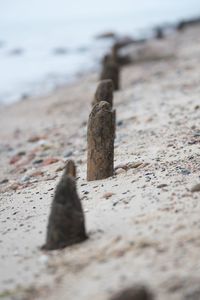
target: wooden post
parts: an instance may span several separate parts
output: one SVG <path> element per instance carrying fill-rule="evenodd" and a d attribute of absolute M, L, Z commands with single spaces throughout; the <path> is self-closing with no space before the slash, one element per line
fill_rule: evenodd
<path fill-rule="evenodd" d="M 56 188 L 55 195 L 53 200 L 50 214 L 48 222 L 46 241 L 46 244 L 41 248 L 44 250 L 50 250 L 61 249 L 65 247 L 70 246 L 74 244 L 79 243 L 87 239 L 85 228 L 84 214 L 81 203 L 76 190 L 76 180 L 75 182 L 76 168 L 74 162 L 70 160 L 67 164 L 63 175 L 61 179 Z"/>
<path fill-rule="evenodd" d="M 152 293 L 149 289 L 149 288 L 143 285 L 133 285 L 132 287 L 128 288 L 126 288 L 110 298 L 110 300 L 152 300 L 154 299 L 154 295 Z"/>
<path fill-rule="evenodd" d="M 87 139 L 88 146 L 87 169 L 87 179 L 88 181 L 104 179 L 113 175 L 114 149 L 115 125 L 115 111 L 113 111 L 109 103 L 104 101 L 102 101 L 93 107 L 92 111 L 89 117 Z"/>
<path fill-rule="evenodd" d="M 100 82 L 97 88 L 92 105 L 93 106 L 98 103 L 102 101 L 104 101 L 108 102 L 111 106 L 112 108 L 113 104 L 113 81 L 110 79 L 106 79 L 108 80 L 104 80 L 100 81 Z"/>
<path fill-rule="evenodd" d="M 100 80 L 111 79 L 113 82 L 114 90 L 119 90 L 120 86 L 119 82 L 120 80 L 119 75 L 120 77 L 120 69 L 118 63 L 114 59 L 112 56 L 106 55 L 102 62 L 102 69 L 100 77 Z"/>

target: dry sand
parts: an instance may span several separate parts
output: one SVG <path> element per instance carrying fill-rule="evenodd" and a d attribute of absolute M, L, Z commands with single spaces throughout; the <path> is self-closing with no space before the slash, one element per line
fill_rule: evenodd
<path fill-rule="evenodd" d="M 0 164 L 1 170 L 0 183 L 0 299 L 56 299 L 107 300 L 115 292 L 124 287 L 142 282 L 149 286 L 159 300 L 200 300 L 200 193 L 191 193 L 191 188 L 200 181 L 200 27 L 194 27 L 167 39 L 167 45 L 173 45 L 175 53 L 166 60 L 149 60 L 125 67 L 122 71 L 122 89 L 115 93 L 114 101 L 117 112 L 117 133 L 115 145 L 115 166 L 122 164 L 115 177 L 100 181 L 86 182 L 86 125 L 94 92 L 97 84 L 97 75 L 93 74 L 72 85 L 56 91 L 51 95 L 42 98 L 25 100 L 0 110 Z M 78 167 L 78 189 L 84 208 L 90 239 L 84 243 L 59 251 L 44 253 L 39 250 L 45 239 L 47 220 L 55 186 L 61 175 L 64 164 L 68 158 L 74 158 Z M 126 172 L 123 168 L 125 163 L 132 163 Z"/>

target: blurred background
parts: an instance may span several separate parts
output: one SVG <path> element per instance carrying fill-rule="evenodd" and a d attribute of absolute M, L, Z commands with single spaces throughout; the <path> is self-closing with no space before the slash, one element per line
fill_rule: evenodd
<path fill-rule="evenodd" d="M 166 23 L 175 23 L 183 19 L 198 16 L 200 12 L 200 0 L 147 0 L 103 0 L 99 1 L 89 0 L 14 0 L 0 0 L 0 70 L 1 74 L 0 87 L 0 103 L 9 103 L 30 95 L 42 94 L 50 91 L 54 88 L 75 79 L 79 75 L 97 69 L 101 57 L 106 52 L 112 41 L 111 39 L 100 39 L 94 38 L 99 34 L 106 32 L 114 32 L 121 36 L 146 37 L 151 35 L 151 30 L 154 26 Z"/>

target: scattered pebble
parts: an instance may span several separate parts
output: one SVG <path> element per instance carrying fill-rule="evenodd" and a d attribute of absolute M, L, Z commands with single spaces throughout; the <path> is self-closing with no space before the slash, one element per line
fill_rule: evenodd
<path fill-rule="evenodd" d="M 126 173 L 126 170 L 122 168 L 118 168 L 115 172 L 116 175 L 123 174 L 121 173 Z"/>
<path fill-rule="evenodd" d="M 110 192 L 108 192 L 104 194 L 103 197 L 103 198 L 108 199 L 114 195 L 114 193 Z"/>
<path fill-rule="evenodd" d="M 15 155 L 11 158 L 9 163 L 11 164 L 15 164 L 16 163 L 21 159 L 21 155 L 17 155 L 19 154 Z"/>
<path fill-rule="evenodd" d="M 26 155 L 26 152 L 24 151 L 19 151 L 17 154 L 17 155 L 22 156 Z"/>
<path fill-rule="evenodd" d="M 34 161 L 33 160 L 33 164 L 41 164 L 43 161 L 43 159 L 38 159 Z"/>
<path fill-rule="evenodd" d="M 187 175 L 191 174 L 191 171 L 187 169 L 182 169 L 180 170 L 182 175 Z"/>
<path fill-rule="evenodd" d="M 29 176 L 33 177 L 42 176 L 45 174 L 41 171 L 36 171 L 34 172 Z"/>
<path fill-rule="evenodd" d="M 30 176 L 25 175 L 25 176 L 22 177 L 20 181 L 22 182 L 26 182 L 30 180 Z"/>
<path fill-rule="evenodd" d="M 38 258 L 38 262 L 44 265 L 47 265 L 49 258 L 47 255 L 42 255 Z"/>
<path fill-rule="evenodd" d="M 48 158 L 43 161 L 43 166 L 47 166 L 51 164 L 52 164 L 56 163 L 60 160 L 56 158 Z"/>
<path fill-rule="evenodd" d="M 72 151 L 68 151 L 63 154 L 63 155 L 65 158 L 69 157 L 73 155 L 73 152 Z"/>
<path fill-rule="evenodd" d="M 200 131 L 199 131 L 195 133 L 192 135 L 195 137 L 200 137 Z"/>
<path fill-rule="evenodd" d="M 33 143 L 37 142 L 46 138 L 47 137 L 43 136 L 33 135 L 35 136 L 31 136 L 28 140 L 28 142 Z"/>
<path fill-rule="evenodd" d="M 141 162 L 130 162 L 128 163 L 124 163 L 120 164 L 115 167 L 115 171 L 117 171 L 117 169 L 125 169 L 123 170 L 127 171 L 132 168 L 137 168 L 143 165 L 143 163 Z"/>
<path fill-rule="evenodd" d="M 6 178 L 4 179 L 1 181 L 0 180 L 0 185 L 3 184 L 8 183 L 10 181 Z"/>
<path fill-rule="evenodd" d="M 161 184 L 156 187 L 158 188 L 163 188 L 169 186 L 166 184 Z"/>
<path fill-rule="evenodd" d="M 117 122 L 117 126 L 119 126 L 119 127 L 123 125 L 123 121 L 121 120 Z"/>

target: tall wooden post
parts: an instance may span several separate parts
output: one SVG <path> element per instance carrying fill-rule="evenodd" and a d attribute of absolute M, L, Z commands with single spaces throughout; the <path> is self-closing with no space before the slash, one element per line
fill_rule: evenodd
<path fill-rule="evenodd" d="M 87 169 L 87 179 L 88 181 L 104 179 L 113 175 L 114 151 L 115 124 L 115 111 L 113 111 L 109 103 L 104 101 L 102 101 L 93 107 L 92 111 L 89 117 L 87 139 L 88 146 Z"/>
<path fill-rule="evenodd" d="M 105 79 L 107 80 L 102 80 L 98 85 L 92 104 L 93 106 L 98 103 L 102 101 L 104 101 L 108 102 L 111 106 L 112 108 L 113 104 L 113 81 L 110 79 Z"/>
<path fill-rule="evenodd" d="M 113 82 L 114 90 L 119 90 L 120 86 L 120 68 L 118 63 L 114 59 L 112 56 L 106 55 L 102 62 L 102 68 L 100 78 L 100 80 L 111 79 Z"/>

